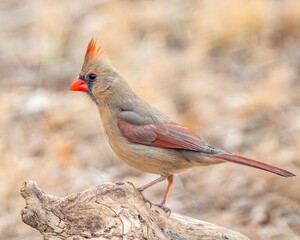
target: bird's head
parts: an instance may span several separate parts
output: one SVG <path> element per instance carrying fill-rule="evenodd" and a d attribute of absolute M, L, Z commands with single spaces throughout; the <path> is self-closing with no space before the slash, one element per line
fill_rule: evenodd
<path fill-rule="evenodd" d="M 98 98 L 105 95 L 105 94 L 113 84 L 118 78 L 118 75 L 109 60 L 104 56 L 103 57 L 103 52 L 101 48 L 97 46 L 96 41 L 92 38 L 89 43 L 87 49 L 85 56 L 84 61 L 81 72 L 79 75 L 79 77 L 74 80 L 70 87 L 70 91 L 76 91 L 87 92 L 96 103 Z"/>

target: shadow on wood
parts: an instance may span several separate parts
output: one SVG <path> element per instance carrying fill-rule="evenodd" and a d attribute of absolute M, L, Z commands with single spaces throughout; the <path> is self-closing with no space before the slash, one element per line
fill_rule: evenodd
<path fill-rule="evenodd" d="M 64 198 L 55 197 L 45 193 L 32 181 L 26 181 L 21 189 L 21 194 L 24 198 L 26 202 L 26 206 L 21 212 L 22 219 L 25 223 L 38 230 L 43 235 L 44 239 L 74 239 L 78 240 L 83 239 L 148 239 L 167 240 L 165 239 L 184 240 L 204 239 L 241 240 L 249 239 L 237 232 L 209 223 L 177 214 L 173 213 L 169 216 L 162 210 L 155 206 L 150 207 L 144 203 L 143 199 L 131 183 L 106 183 L 69 196 Z"/>

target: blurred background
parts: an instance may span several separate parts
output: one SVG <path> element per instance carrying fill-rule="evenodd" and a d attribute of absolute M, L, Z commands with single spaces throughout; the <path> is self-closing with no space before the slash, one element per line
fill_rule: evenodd
<path fill-rule="evenodd" d="M 279 166 L 295 173 L 298 177 L 286 179 L 269 173 L 232 164 L 225 164 L 188 170 L 177 176 L 167 204 L 173 211 L 224 226 L 240 232 L 252 239 L 268 239 L 289 240 L 300 239 L 300 78 L 300 2 L 292 0 L 271 1 L 263 0 L 237 0 L 232 2 L 216 0 L 138 0 L 90 0 L 86 1 L 72 0 L 2 0 L 0 4 L 0 86 L 1 90 L 0 97 L 0 239 L 41 239 L 41 234 L 21 222 L 20 211 L 26 204 L 18 192 L 25 180 L 34 179 L 46 193 L 62 197 L 106 182 L 132 181 L 137 187 L 155 179 L 156 175 L 139 172 L 126 165 L 114 155 L 105 138 L 97 110 L 92 101 L 84 93 L 70 92 L 68 88 L 73 79 L 79 74 L 88 41 L 94 36 L 122 75 L 127 79 L 138 95 L 177 121 L 192 129 L 213 145 Z M 167 183 L 163 183 L 146 191 L 146 197 L 159 202 Z"/>

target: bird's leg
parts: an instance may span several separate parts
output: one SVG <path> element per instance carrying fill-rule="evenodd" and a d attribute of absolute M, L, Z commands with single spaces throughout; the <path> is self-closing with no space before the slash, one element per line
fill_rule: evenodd
<path fill-rule="evenodd" d="M 167 177 L 168 183 L 168 185 L 164 194 L 163 199 L 164 200 L 160 201 L 162 202 L 156 205 L 158 206 L 164 210 L 166 212 L 170 214 L 171 214 L 171 210 L 167 207 L 165 206 L 166 200 L 173 184 L 174 176 L 174 174 L 173 176 L 172 174 Z"/>
<path fill-rule="evenodd" d="M 160 176 L 160 177 L 153 181 L 141 187 L 137 188 L 137 190 L 141 193 L 145 190 L 154 185 L 167 179 L 167 176 L 163 175 Z"/>
<path fill-rule="evenodd" d="M 171 189 L 173 183 L 174 177 L 172 174 L 167 176 L 163 175 L 157 179 L 137 189 L 141 194 L 142 196 L 144 201 L 150 203 L 150 206 L 153 205 L 157 206 L 164 210 L 166 212 L 170 214 L 171 212 L 171 210 L 167 207 L 165 206 L 166 200 Z M 142 192 L 148 188 L 156 184 L 165 180 L 166 178 L 168 181 L 168 185 L 164 194 L 163 199 L 159 204 L 154 203 L 150 201 L 143 196 Z"/>
<path fill-rule="evenodd" d="M 162 206 L 164 206 L 166 202 L 166 200 L 173 184 L 174 176 L 175 175 L 170 175 L 167 177 L 168 183 L 168 185 L 164 194 L 163 199 L 160 204 Z"/>
<path fill-rule="evenodd" d="M 144 196 L 142 192 L 152 186 L 167 179 L 167 176 L 163 175 L 160 176 L 160 177 L 153 181 L 141 187 L 137 188 L 137 189 L 140 193 L 142 196 L 144 201 L 149 203 L 150 204 L 150 208 L 151 207 L 153 203 L 150 201 L 145 197 Z"/>

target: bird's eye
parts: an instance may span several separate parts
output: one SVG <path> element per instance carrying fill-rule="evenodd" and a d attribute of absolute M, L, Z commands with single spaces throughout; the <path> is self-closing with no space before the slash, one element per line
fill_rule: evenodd
<path fill-rule="evenodd" d="M 93 73 L 89 73 L 91 74 L 88 74 L 88 79 L 93 80 L 97 78 L 97 75 Z"/>

